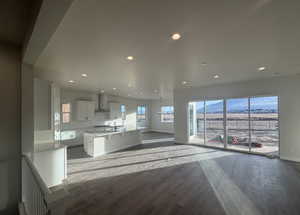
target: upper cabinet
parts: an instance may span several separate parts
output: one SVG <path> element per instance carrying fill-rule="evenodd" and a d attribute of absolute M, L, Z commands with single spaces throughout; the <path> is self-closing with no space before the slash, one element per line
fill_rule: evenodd
<path fill-rule="evenodd" d="M 95 116 L 95 102 L 93 101 L 78 101 L 76 102 L 77 108 L 77 120 L 82 121 L 93 120 Z"/>
<path fill-rule="evenodd" d="M 111 120 L 119 119 L 121 118 L 120 103 L 109 103 L 110 117 Z"/>

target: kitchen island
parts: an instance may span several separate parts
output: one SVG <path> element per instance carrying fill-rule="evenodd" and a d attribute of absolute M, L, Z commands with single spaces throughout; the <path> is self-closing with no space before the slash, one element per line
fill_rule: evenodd
<path fill-rule="evenodd" d="M 85 132 L 84 135 L 84 151 L 89 155 L 93 157 L 94 157 L 121 150 L 124 149 L 137 145 L 141 144 L 141 139 L 140 130 L 127 130 L 129 131 L 107 132 Z"/>

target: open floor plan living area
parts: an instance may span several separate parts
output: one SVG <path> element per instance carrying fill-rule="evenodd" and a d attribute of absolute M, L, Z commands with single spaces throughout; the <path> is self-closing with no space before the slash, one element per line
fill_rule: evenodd
<path fill-rule="evenodd" d="M 299 214 L 300 187 L 299 178 L 300 168 L 296 164 L 279 161 L 260 156 L 245 154 L 195 146 L 178 144 L 171 141 L 144 144 L 125 150 L 92 159 L 84 154 L 80 148 L 73 148 L 69 151 L 68 170 L 68 181 L 66 186 L 70 194 L 66 201 L 66 214 L 131 214 L 135 215 L 144 214 L 210 214 L 214 215 L 229 214 Z"/>
<path fill-rule="evenodd" d="M 163 0 L 159 1 L 133 0 L 129 1 L 111 0 L 3 0 L 0 4 L 0 93 L 2 101 L 0 107 L 0 215 L 300 215 L 300 107 L 300 2 L 296 0 L 283 1 L 279 0 Z"/>

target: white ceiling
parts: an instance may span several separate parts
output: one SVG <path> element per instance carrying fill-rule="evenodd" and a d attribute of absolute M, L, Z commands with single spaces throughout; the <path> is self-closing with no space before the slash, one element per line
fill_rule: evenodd
<path fill-rule="evenodd" d="M 299 73 L 300 69 L 299 55 L 300 47 L 300 0 L 294 0 L 162 0 L 132 0 L 128 1 L 120 0 L 75 0 L 35 65 L 41 69 L 39 76 L 59 83 L 64 86 L 87 90 L 96 91 L 103 89 L 107 92 L 113 93 L 112 87 L 116 87 L 119 94 L 125 96 L 130 95 L 137 98 L 154 99 L 160 96 L 170 97 L 174 88 L 182 87 L 181 82 L 185 80 L 192 86 L 200 86 L 264 78 L 276 75 L 287 75 Z M 174 42 L 170 37 L 173 32 L 179 32 L 183 38 Z M 261 66 L 265 66 L 268 70 L 262 73 L 256 70 Z M 125 58 L 130 55 L 134 56 L 135 60 L 129 61 Z M 88 74 L 88 78 L 81 78 L 82 73 Z M 75 80 L 74 84 L 67 83 L 70 79 Z M 219 79 L 212 78 L 216 74 L 220 75 Z M 155 88 L 160 93 L 154 93 Z"/>

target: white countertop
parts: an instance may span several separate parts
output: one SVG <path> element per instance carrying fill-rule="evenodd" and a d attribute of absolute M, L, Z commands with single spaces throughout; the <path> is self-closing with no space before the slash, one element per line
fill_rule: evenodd
<path fill-rule="evenodd" d="M 44 142 L 42 143 L 35 143 L 34 146 L 34 151 L 37 152 L 41 152 L 45 151 L 56 150 L 61 149 L 66 147 L 68 147 L 62 144 L 56 144 L 53 142 Z"/>
<path fill-rule="evenodd" d="M 89 132 L 85 132 L 85 134 L 94 135 L 92 136 L 99 137 L 110 136 L 112 135 L 125 133 L 137 131 L 141 131 L 139 129 L 135 129 L 133 130 L 120 131 L 114 132 L 95 132 L 91 131 Z"/>

